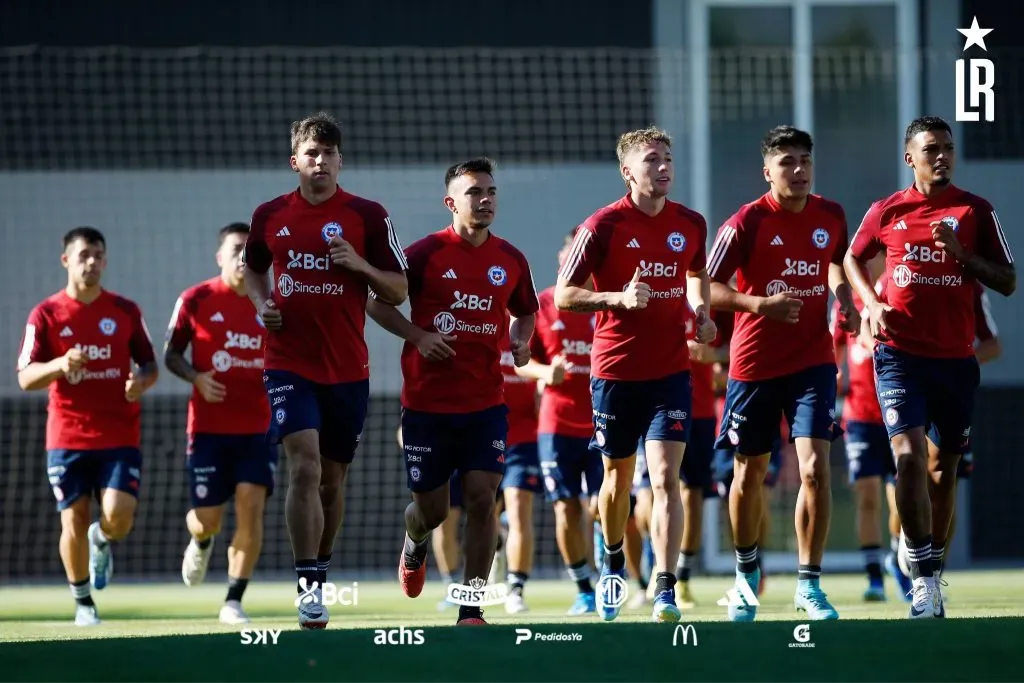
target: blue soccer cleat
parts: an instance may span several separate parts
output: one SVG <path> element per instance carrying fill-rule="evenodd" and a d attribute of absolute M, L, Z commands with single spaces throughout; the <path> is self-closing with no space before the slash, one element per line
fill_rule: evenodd
<path fill-rule="evenodd" d="M 863 594 L 863 600 L 866 602 L 885 602 L 887 599 L 885 592 L 884 583 L 880 581 L 871 580 L 868 587 Z"/>
<path fill-rule="evenodd" d="M 594 592 L 587 593 L 578 593 L 575 601 L 566 614 L 572 616 L 580 616 L 591 613 L 597 613 L 596 596 Z"/>
<path fill-rule="evenodd" d="M 761 578 L 759 568 L 749 573 L 742 573 L 737 568 L 735 587 L 729 590 L 725 599 L 719 601 L 719 605 L 728 604 L 728 617 L 731 622 L 751 622 L 755 620 L 759 602 L 756 597 Z"/>
<path fill-rule="evenodd" d="M 794 605 L 797 610 L 806 612 L 810 620 L 836 620 L 840 617 L 834 607 L 828 602 L 826 594 L 821 590 L 818 581 L 798 581 L 798 585 L 794 600 Z"/>
<path fill-rule="evenodd" d="M 911 592 L 912 588 L 912 580 L 902 572 L 898 564 L 895 553 L 890 553 L 885 557 L 884 565 L 887 572 L 896 580 L 902 599 L 907 602 L 912 602 Z"/>
<path fill-rule="evenodd" d="M 673 589 L 659 591 L 655 596 L 652 617 L 652 621 L 660 623 L 675 623 L 679 621 L 681 617 L 681 611 L 677 606 L 675 600 L 675 593 Z"/>
<path fill-rule="evenodd" d="M 95 590 L 101 590 L 105 588 L 112 578 L 113 570 L 112 554 L 109 542 L 100 537 L 101 530 L 98 522 L 94 522 L 88 529 L 87 536 L 89 543 L 89 565 L 91 584 Z"/>
<path fill-rule="evenodd" d="M 615 571 L 603 566 L 598 583 L 596 597 L 597 610 L 604 621 L 612 621 L 619 615 L 621 608 L 626 601 L 628 589 L 628 585 L 625 574 L 625 568 Z"/>

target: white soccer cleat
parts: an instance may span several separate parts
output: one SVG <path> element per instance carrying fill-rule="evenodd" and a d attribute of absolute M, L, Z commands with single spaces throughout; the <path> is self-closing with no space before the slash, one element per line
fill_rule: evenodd
<path fill-rule="evenodd" d="M 907 577 L 911 577 L 910 561 L 909 550 L 906 544 L 906 538 L 901 529 L 897 553 L 897 563 L 901 572 Z"/>
<path fill-rule="evenodd" d="M 102 542 L 99 536 L 101 532 L 99 522 L 95 522 L 90 525 L 87 534 L 89 545 L 89 561 L 90 579 L 92 587 L 97 590 L 102 590 L 110 582 L 113 572 L 113 563 L 110 542 Z"/>
<path fill-rule="evenodd" d="M 214 544 L 213 538 L 205 550 L 199 547 L 194 537 L 184 551 L 181 573 L 183 581 L 187 586 L 194 586 L 204 582 Z"/>
<path fill-rule="evenodd" d="M 920 619 L 935 618 L 942 608 L 941 599 L 933 579 L 929 577 L 921 577 L 913 580 L 912 599 L 908 615 L 910 619 Z"/>
<path fill-rule="evenodd" d="M 308 598 L 299 604 L 298 609 L 298 620 L 301 629 L 310 630 L 318 630 L 325 629 L 329 621 L 329 615 L 327 610 L 322 601 L 322 593 L 319 587 L 313 591 L 313 595 Z"/>
<path fill-rule="evenodd" d="M 75 621 L 75 625 L 82 627 L 101 625 L 96 606 L 76 605 Z"/>
<path fill-rule="evenodd" d="M 222 607 L 220 611 L 219 618 L 220 623 L 230 625 L 237 625 L 250 623 L 250 619 L 243 610 L 240 601 L 228 601 Z"/>
<path fill-rule="evenodd" d="M 506 612 L 511 615 L 525 613 L 529 611 L 524 599 L 522 595 L 518 593 L 513 593 L 508 596 L 505 604 Z"/>

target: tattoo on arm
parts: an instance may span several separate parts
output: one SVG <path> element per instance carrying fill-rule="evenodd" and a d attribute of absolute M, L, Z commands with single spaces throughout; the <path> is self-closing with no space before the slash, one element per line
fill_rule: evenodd
<path fill-rule="evenodd" d="M 1016 277 L 1014 265 L 996 264 L 974 253 L 964 263 L 965 270 L 986 286 L 1006 296 L 1012 294 L 1016 286 Z"/>

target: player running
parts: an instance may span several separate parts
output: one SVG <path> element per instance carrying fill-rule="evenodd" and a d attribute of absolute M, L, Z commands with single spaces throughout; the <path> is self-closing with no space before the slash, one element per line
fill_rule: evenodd
<path fill-rule="evenodd" d="M 644 437 L 653 490 L 652 539 L 657 573 L 653 620 L 677 622 L 681 615 L 675 601 L 673 570 L 682 539 L 682 505 L 679 494 L 679 472 L 691 427 L 690 359 L 686 343 L 686 313 L 688 304 L 696 313 L 698 341 L 707 342 L 715 337 L 715 327 L 708 316 L 709 282 L 705 267 L 706 222 L 702 216 L 667 198 L 674 176 L 670 137 L 663 131 L 651 127 L 622 134 L 616 147 L 620 171 L 629 192 L 623 198 L 591 215 L 578 230 L 569 255 L 560 271 L 554 297 L 559 311 L 598 312 L 592 352 L 592 401 L 595 430 L 592 445 L 602 453 L 605 470 L 599 503 L 605 546 L 605 561 L 601 571 L 599 610 L 604 620 L 615 620 L 626 597 L 623 544 L 638 443 Z"/>
<path fill-rule="evenodd" d="M 194 386 L 188 404 L 187 438 L 187 461 L 191 507 L 185 518 L 191 538 L 182 561 L 182 579 L 187 586 L 199 585 L 205 578 L 215 537 L 221 529 L 226 502 L 235 497 L 235 531 L 228 549 L 228 592 L 218 618 L 224 624 L 242 624 L 250 622 L 240 604 L 261 551 L 265 500 L 273 492 L 278 449 L 267 438 L 271 410 L 263 385 L 263 343 L 267 334 L 245 293 L 243 251 L 250 227 L 244 223 L 232 223 L 220 229 L 216 261 L 221 274 L 185 290 L 177 300 L 166 334 L 164 362 L 170 372 Z M 191 363 L 183 354 L 191 346 Z"/>
<path fill-rule="evenodd" d="M 565 312 L 555 307 L 553 286 L 540 292 L 536 331 L 531 342 L 531 360 L 516 372 L 521 376 L 540 381 L 543 386 L 539 417 L 538 449 L 547 498 L 554 506 L 557 545 L 570 577 L 577 586 L 577 597 L 567 614 L 580 615 L 597 611 L 588 558 L 588 546 L 583 524 L 585 517 L 583 491 L 598 492 L 604 474 L 600 453 L 590 449 L 589 443 L 594 430 L 590 404 L 590 354 L 593 341 L 595 318 L 593 314 Z M 567 235 L 558 255 L 559 267 L 563 265 L 575 234 L 574 230 Z"/>
<path fill-rule="evenodd" d="M 955 470 L 962 454 L 969 451 L 975 392 L 981 377 L 974 350 L 975 328 L 974 289 L 976 281 L 1008 297 L 1015 291 L 1016 278 L 1012 255 L 992 204 L 951 184 L 956 156 L 949 124 L 937 117 L 921 117 L 908 124 L 905 136 L 905 161 L 914 170 L 914 185 L 873 204 L 865 215 L 845 259 L 846 270 L 869 314 L 870 332 L 880 342 L 873 351 L 877 391 L 897 469 L 896 500 L 909 552 L 913 589 L 909 618 L 944 617 L 945 611 L 934 573 L 946 541 L 955 505 Z M 879 253 L 885 253 L 888 284 L 882 297 L 877 296 L 865 272 L 865 263 Z"/>
<path fill-rule="evenodd" d="M 158 368 L 150 335 L 137 304 L 100 286 L 106 264 L 106 239 L 93 227 L 75 227 L 64 236 L 61 262 L 68 273 L 67 287 L 36 305 L 29 314 L 17 364 L 19 385 L 23 391 L 49 390 L 46 436 L 47 472 L 61 518 L 60 554 L 76 605 L 75 625 L 94 626 L 101 623 L 89 587 L 101 590 L 111 581 L 113 570 L 111 542 L 123 540 L 132 529 L 140 488 L 142 461 L 140 450 L 141 424 L 140 398 L 158 379 Z M 96 496 L 100 505 L 100 518 L 91 524 L 91 499 Z"/>
<path fill-rule="evenodd" d="M 410 245 L 407 252 L 410 287 L 411 322 L 395 307 L 372 298 L 366 310 L 381 327 L 406 341 L 403 350 L 402 426 L 408 485 L 414 498 L 405 511 L 406 536 L 399 564 L 399 578 L 405 595 L 417 598 L 425 583 L 427 546 L 430 532 L 447 518 L 450 498 L 449 483 L 452 473 L 458 470 L 463 482 L 465 585 L 485 583 L 496 550 L 495 498 L 505 470 L 508 427 L 501 362 L 502 338 L 507 336 L 516 367 L 527 364 L 538 303 L 529 266 L 520 251 L 489 230 L 498 210 L 493 161 L 482 157 L 451 166 L 445 174 L 446 205 L 453 215 L 453 224 Z M 458 625 L 485 624 L 479 605 L 460 604 Z"/>
<path fill-rule="evenodd" d="M 735 447 L 734 481 L 731 488 L 730 509 L 737 560 L 736 586 L 746 583 L 751 591 L 737 590 L 739 596 L 758 590 L 759 578 L 757 541 L 762 513 L 762 491 L 773 443 L 778 434 L 780 417 L 784 415 L 790 426 L 790 439 L 795 442 L 801 480 L 796 513 L 799 566 L 794 605 L 814 620 L 839 618 L 820 586 L 821 567 L 831 514 L 829 453 L 831 442 L 842 430 L 835 424 L 836 368 L 828 318 L 829 289 L 841 303 L 841 328 L 856 331 L 860 323 L 841 264 L 847 242 L 845 214 L 838 204 L 811 193 L 813 171 L 811 135 L 789 126 L 778 126 L 762 139 L 763 175 L 770 188 L 762 197 L 744 206 L 721 226 L 709 257 L 713 307 L 737 312 L 731 348 L 727 397 L 717 447 Z M 744 600 L 730 601 L 729 616 L 732 621 L 753 621 L 757 608 Z M 734 272 L 738 272 L 736 289 L 727 285 Z"/>
<path fill-rule="evenodd" d="M 330 619 L 321 599 L 335 539 L 344 516 L 344 483 L 363 429 L 369 394 L 369 358 L 364 335 L 366 303 L 370 287 L 381 300 L 398 305 L 407 297 L 406 261 L 388 214 L 379 204 L 343 191 L 336 182 L 342 164 L 340 128 L 327 114 L 319 113 L 292 124 L 290 166 L 299 175 L 299 188 L 256 208 L 245 250 L 247 291 L 267 329 L 264 382 L 272 410 L 270 438 L 283 444 L 289 463 L 289 484 L 286 497 L 286 516 L 298 580 L 298 593 L 308 599 L 298 601 L 299 626 L 309 629 L 324 629 Z M 268 270 L 272 266 L 277 285 L 272 288 Z"/>

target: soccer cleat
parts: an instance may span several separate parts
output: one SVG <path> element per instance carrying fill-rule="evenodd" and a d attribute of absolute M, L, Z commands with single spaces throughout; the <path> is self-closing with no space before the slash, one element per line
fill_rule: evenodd
<path fill-rule="evenodd" d="M 639 609 L 651 602 L 651 601 L 646 594 L 646 589 L 642 589 L 634 593 L 628 602 L 628 607 L 631 609 Z"/>
<path fill-rule="evenodd" d="M 466 626 L 487 625 L 487 622 L 481 617 L 469 617 L 457 621 L 457 626 Z"/>
<path fill-rule="evenodd" d="M 728 609 L 728 620 L 735 622 L 752 622 L 756 619 L 757 604 L 750 604 L 744 596 L 745 591 L 740 588 L 745 582 L 750 592 L 755 592 L 760 582 L 760 570 L 756 569 L 749 573 L 740 572 L 737 568 L 736 575 L 735 588 L 729 592 Z"/>
<path fill-rule="evenodd" d="M 936 606 L 934 612 L 935 618 L 945 618 L 946 616 L 944 605 L 947 599 L 945 592 L 943 591 L 943 587 L 948 586 L 947 582 L 943 579 L 940 571 L 934 572 L 934 579 L 936 599 Z"/>
<path fill-rule="evenodd" d="M 94 605 L 90 606 L 82 605 L 76 605 L 75 621 L 75 625 L 83 627 L 90 626 L 96 626 L 101 624 L 96 607 Z"/>
<path fill-rule="evenodd" d="M 602 597 L 597 602 L 598 613 L 604 621 L 612 621 L 619 615 L 621 608 L 625 601 L 625 590 L 622 591 L 621 600 L 617 599 L 619 592 L 613 584 L 620 582 L 623 586 L 627 585 L 624 569 L 613 571 L 605 565 L 601 572 L 597 587 L 597 595 Z M 614 597 L 612 602 L 605 602 L 605 596 Z M 617 577 L 618 581 L 613 578 Z"/>
<path fill-rule="evenodd" d="M 426 577 L 426 557 L 416 569 L 407 569 L 405 561 L 405 554 L 403 545 L 403 551 L 400 556 L 399 565 L 399 579 L 402 589 L 406 596 L 411 598 L 415 598 L 419 596 L 424 586 Z"/>
<path fill-rule="evenodd" d="M 919 619 L 934 618 L 941 608 L 941 598 L 936 597 L 937 589 L 932 578 L 919 577 L 913 581 L 912 590 L 912 598 L 908 616 L 912 619 Z"/>
<path fill-rule="evenodd" d="M 897 556 L 897 561 L 899 569 L 905 576 L 910 577 L 912 573 L 910 567 L 910 561 L 909 550 L 906 544 L 906 539 L 901 530 L 898 547 Z"/>
<path fill-rule="evenodd" d="M 674 590 L 669 589 L 658 592 L 655 597 L 652 615 L 652 621 L 659 623 L 674 623 L 679 621 L 681 617 L 680 609 L 676 605 L 676 600 Z"/>
<path fill-rule="evenodd" d="M 762 596 L 766 589 L 766 584 L 767 578 L 766 573 L 762 568 L 760 571 L 760 578 L 758 584 L 756 593 L 758 597 Z"/>
<path fill-rule="evenodd" d="M 794 598 L 794 604 L 796 611 L 805 611 L 811 620 L 836 620 L 840 617 L 834 607 L 828 602 L 827 597 L 816 581 L 798 581 L 797 591 Z"/>
<path fill-rule="evenodd" d="M 521 593 L 515 592 L 509 594 L 506 600 L 505 606 L 507 614 L 519 614 L 528 612 L 529 610 Z"/>
<path fill-rule="evenodd" d="M 204 551 L 198 544 L 194 537 L 187 546 L 183 557 L 181 573 L 183 581 L 187 586 L 194 586 L 203 582 L 207 571 L 214 544 L 213 539 Z"/>
<path fill-rule="evenodd" d="M 313 590 L 313 595 L 309 598 L 304 599 L 298 606 L 298 619 L 300 628 L 306 630 L 320 630 L 325 629 L 329 621 L 329 615 L 325 606 L 323 605 L 321 589 L 319 587 Z"/>
<path fill-rule="evenodd" d="M 566 614 L 572 616 L 579 616 L 591 613 L 596 613 L 597 610 L 595 593 L 592 592 L 588 593 L 578 593 L 575 601 Z"/>
<path fill-rule="evenodd" d="M 896 553 L 890 552 L 886 557 L 884 564 L 886 570 L 897 582 L 902 599 L 908 602 L 911 601 L 912 580 L 902 572 L 898 564 Z"/>
<path fill-rule="evenodd" d="M 887 600 L 883 583 L 879 582 L 870 582 L 868 587 L 863 595 L 863 600 L 866 602 L 884 602 Z"/>
<path fill-rule="evenodd" d="M 112 554 L 109 542 L 101 543 L 98 537 L 100 530 L 99 522 L 94 522 L 89 528 L 87 535 L 89 542 L 89 561 L 90 579 L 92 587 L 97 590 L 102 590 L 110 582 L 113 572 Z"/>
<path fill-rule="evenodd" d="M 219 619 L 220 623 L 230 625 L 237 625 L 250 623 L 250 619 L 243 610 L 239 601 L 232 600 L 225 603 L 222 607 L 219 614 Z"/>
<path fill-rule="evenodd" d="M 696 605 L 692 592 L 689 581 L 678 581 L 679 592 L 676 601 L 676 605 L 682 610 L 686 610 L 693 609 Z"/>

